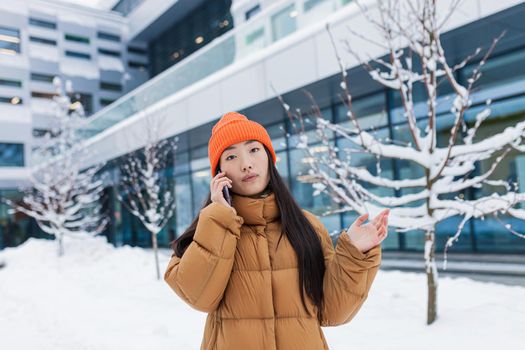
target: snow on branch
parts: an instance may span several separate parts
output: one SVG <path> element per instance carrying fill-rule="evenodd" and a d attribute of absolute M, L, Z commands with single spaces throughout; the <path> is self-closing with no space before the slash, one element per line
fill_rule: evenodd
<path fill-rule="evenodd" d="M 385 138 L 379 138 L 373 128 L 363 128 L 354 109 L 346 63 L 342 60 L 330 27 L 326 26 L 340 71 L 340 99 L 346 108 L 352 129 L 333 123 L 324 117 L 312 95 L 305 91 L 313 106 L 306 112 L 292 109 L 278 96 L 299 140 L 297 147 L 305 152 L 310 169 L 302 179 L 313 184 L 315 196 L 326 192 L 339 207 L 326 212 L 326 215 L 344 211 L 354 211 L 358 214 L 369 213 L 371 217 L 387 207 L 391 209 L 389 223 L 399 232 L 422 230 L 430 244 L 432 260 L 435 247 L 434 237 L 437 223 L 455 216 L 463 218 L 458 228 L 460 233 L 468 219 L 485 215 L 494 215 L 502 210 L 506 216 L 524 219 L 523 209 L 516 208 L 524 201 L 523 194 L 512 189 L 508 181 L 492 178 L 506 157 L 525 152 L 525 122 L 520 122 L 483 139 L 476 133 L 491 115 L 489 99 L 486 107 L 475 115 L 474 122 L 468 124 L 464 117 L 471 106 L 474 89 L 483 73 L 483 68 L 504 33 L 493 40 L 487 49 L 478 48 L 469 56 L 455 64 L 448 61 L 441 36 L 441 30 L 445 22 L 459 6 L 459 1 L 451 1 L 445 13 L 439 10 L 436 0 L 413 0 L 401 1 L 385 0 L 367 8 L 360 1 L 356 1 L 364 17 L 377 31 L 364 33 L 347 27 L 352 38 L 341 38 L 342 46 L 368 71 L 370 78 L 386 89 L 394 91 L 400 99 L 403 117 L 407 127 L 407 144 L 396 143 L 392 134 Z M 438 146 L 438 136 L 437 119 L 442 117 L 437 114 L 438 96 L 443 101 L 451 101 L 450 114 L 453 118 L 445 144 Z M 480 191 L 484 186 L 502 186 L 507 194 L 486 196 L 475 200 L 462 199 L 457 195 L 469 189 Z M 392 167 L 401 162 L 410 164 L 414 178 L 382 172 L 381 165 L 391 162 Z M 483 52 L 482 56 L 465 83 L 458 81 L 456 71 L 462 69 Z M 360 42 L 378 46 L 386 54 L 382 57 L 371 57 L 357 49 Z M 305 130 L 304 115 L 314 116 L 313 126 L 319 139 L 311 142 Z M 423 93 L 425 98 L 418 106 L 416 115 L 414 92 Z M 326 152 L 315 151 L 310 143 L 319 142 L 326 147 Z M 490 162 L 488 168 L 477 174 L 481 162 Z M 335 135 L 339 144 L 351 145 L 342 150 L 329 135 Z M 443 82 L 448 84 L 447 90 L 443 90 Z M 456 196 L 456 200 L 440 199 Z M 459 232 L 450 233 L 456 238 Z"/>
<path fill-rule="evenodd" d="M 172 140 L 160 139 L 162 119 L 149 116 L 145 120 L 146 143 L 143 148 L 130 154 L 120 169 L 121 176 L 118 191 L 118 197 L 128 211 L 139 219 L 151 235 L 156 262 L 157 278 L 160 278 L 157 250 L 157 236 L 173 215 L 175 208 L 175 188 L 174 183 L 167 173 L 168 167 L 172 167 L 178 138 Z"/>
<path fill-rule="evenodd" d="M 85 122 L 84 111 L 80 102 L 72 102 L 73 90 L 70 80 L 63 86 L 62 81 L 56 76 L 54 83 L 56 90 L 56 94 L 53 99 L 56 106 L 52 129 L 44 137 L 43 144 L 34 151 L 32 160 L 36 163 L 31 167 L 30 176 L 30 186 L 22 190 L 24 195 L 21 202 L 8 202 L 12 207 L 11 212 L 19 211 L 35 219 L 40 228 L 57 239 L 59 256 L 63 254 L 62 240 L 64 235 L 72 237 L 80 237 L 93 236 L 101 233 L 105 228 L 108 222 L 108 217 L 101 211 L 103 183 L 97 174 L 103 165 L 99 164 L 88 169 L 83 169 L 84 161 L 89 155 L 85 149 L 79 147 L 78 133 Z"/>

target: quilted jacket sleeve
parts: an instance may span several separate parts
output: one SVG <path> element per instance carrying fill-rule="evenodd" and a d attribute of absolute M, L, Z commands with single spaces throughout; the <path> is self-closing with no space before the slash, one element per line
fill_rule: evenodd
<path fill-rule="evenodd" d="M 213 202 L 200 211 L 198 222 L 193 240 L 190 244 L 181 259 L 173 253 L 164 275 L 164 279 L 173 290 L 188 304 L 199 311 L 210 312 L 215 310 L 221 300 L 231 273 L 237 242 L 240 236 L 240 229 L 243 223 L 243 218 L 235 214 L 233 210 L 222 204 Z"/>
<path fill-rule="evenodd" d="M 352 244 L 346 231 L 342 231 L 338 238 L 335 249 L 328 232 L 322 222 L 314 216 L 314 226 L 321 239 L 326 268 L 323 282 L 324 302 L 322 313 L 323 318 L 320 326 L 335 326 L 347 323 L 356 315 L 366 299 L 371 286 L 379 269 L 381 261 L 381 244 L 377 245 L 364 253 Z"/>

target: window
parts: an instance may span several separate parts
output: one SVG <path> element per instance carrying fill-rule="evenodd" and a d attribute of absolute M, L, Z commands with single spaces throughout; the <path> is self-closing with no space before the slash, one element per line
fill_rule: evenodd
<path fill-rule="evenodd" d="M 37 26 L 49 29 L 56 29 L 56 23 L 44 20 L 37 19 L 33 18 L 29 18 L 29 24 L 35 26 Z"/>
<path fill-rule="evenodd" d="M 40 43 L 42 44 L 56 46 L 57 44 L 56 40 L 54 40 L 43 38 L 32 36 L 30 36 L 29 39 L 32 42 Z"/>
<path fill-rule="evenodd" d="M 182 234 L 187 227 L 191 224 L 191 219 L 193 215 L 191 203 L 191 196 L 187 195 L 191 193 L 191 180 L 189 174 L 181 174 L 175 178 L 175 198 L 176 204 L 175 209 L 177 220 L 176 226 L 178 235 Z"/>
<path fill-rule="evenodd" d="M 20 105 L 24 102 L 23 101 L 20 97 L 16 96 L 8 97 L 4 96 L 0 96 L 0 103 L 8 103 L 14 105 Z"/>
<path fill-rule="evenodd" d="M 105 32 L 97 32 L 97 38 L 110 41 L 119 42 L 121 41 L 121 39 L 119 35 L 107 33 Z"/>
<path fill-rule="evenodd" d="M 35 81 L 46 82 L 52 83 L 54 78 L 54 77 L 55 76 L 51 75 L 36 73 L 31 73 L 31 80 Z"/>
<path fill-rule="evenodd" d="M 98 51 L 101 54 L 115 57 L 119 57 L 121 56 L 120 52 L 112 50 L 110 50 L 99 48 Z"/>
<path fill-rule="evenodd" d="M 81 36 L 69 34 L 65 34 L 64 39 L 65 37 L 65 40 L 81 43 L 89 44 L 90 42 L 90 38 Z"/>
<path fill-rule="evenodd" d="M 91 94 L 83 93 L 74 93 L 73 99 L 72 97 L 71 100 L 72 105 L 76 102 L 80 102 L 84 109 L 86 117 L 87 116 L 91 115 L 93 111 L 93 105 L 92 96 Z"/>
<path fill-rule="evenodd" d="M 277 161 L 276 163 L 276 167 L 284 182 L 287 184 L 289 183 L 288 162 L 288 156 L 287 151 L 282 151 L 278 152 L 276 151 Z"/>
<path fill-rule="evenodd" d="M 146 49 L 136 48 L 138 47 L 131 47 L 129 45 L 127 49 L 129 53 L 137 54 L 142 55 L 146 55 Z"/>
<path fill-rule="evenodd" d="M 252 17 L 256 14 L 260 12 L 261 9 L 259 4 L 257 4 L 257 5 L 253 7 L 245 13 L 245 20 L 247 20 Z"/>
<path fill-rule="evenodd" d="M 206 198 L 210 185 L 210 172 L 209 168 L 197 171 L 193 171 L 191 174 L 191 181 L 192 187 L 191 191 L 194 197 L 193 208 L 193 213 L 192 217 L 198 213 L 202 206 Z M 204 163 L 204 158 L 202 163 Z"/>
<path fill-rule="evenodd" d="M 128 64 L 129 67 L 131 68 L 138 69 L 142 71 L 147 69 L 147 65 L 144 63 L 137 62 L 133 61 L 129 61 Z"/>
<path fill-rule="evenodd" d="M 22 87 L 22 82 L 17 80 L 5 79 L 0 78 L 0 86 L 20 87 Z"/>
<path fill-rule="evenodd" d="M 51 133 L 51 131 L 47 129 L 33 129 L 32 132 L 33 137 L 44 137 L 47 133 Z"/>
<path fill-rule="evenodd" d="M 24 166 L 24 145 L 17 143 L 0 143 L 0 166 Z"/>
<path fill-rule="evenodd" d="M 272 140 L 272 143 L 276 152 L 279 151 L 286 150 L 286 142 L 285 135 L 286 137 L 285 127 L 286 127 L 284 122 L 279 122 L 265 127 Z"/>
<path fill-rule="evenodd" d="M 190 156 L 188 160 L 190 165 L 191 173 L 191 182 L 192 186 L 191 193 L 193 193 L 193 216 L 197 214 L 207 196 L 206 188 L 210 189 L 210 163 L 207 154 L 207 146 L 200 146 L 202 147 L 197 147 L 190 150 Z"/>
<path fill-rule="evenodd" d="M 311 168 L 310 164 L 314 159 L 307 157 L 307 154 L 305 150 L 296 148 L 291 148 L 289 152 L 290 156 L 289 162 L 294 165 L 290 167 L 291 172 L 289 175 L 292 180 L 291 189 L 295 199 L 305 208 L 317 212 L 321 211 L 321 209 L 326 210 L 337 209 L 337 204 L 332 201 L 329 195 L 323 192 L 317 196 L 313 196 L 314 189 L 311 183 L 308 183 L 308 172 Z M 322 145 L 321 143 L 314 144 L 310 144 L 311 137 L 308 137 L 310 147 L 312 147 L 320 152 L 326 152 L 327 147 Z M 334 141 L 329 141 L 330 147 L 334 147 Z"/>
<path fill-rule="evenodd" d="M 103 98 L 101 98 L 100 101 L 99 100 L 101 106 L 104 107 L 109 105 L 113 103 L 114 101 L 115 103 L 115 100 Z"/>
<path fill-rule="evenodd" d="M 120 84 L 105 82 L 100 82 L 100 89 L 105 90 L 114 91 L 118 91 L 118 92 L 122 91 L 122 85 Z"/>
<path fill-rule="evenodd" d="M 186 148 L 185 150 L 176 150 L 174 157 L 174 175 L 176 176 L 190 173 L 189 152 Z M 183 147 L 189 143 L 188 138 L 188 132 L 183 134 L 179 135 L 179 144 Z"/>
<path fill-rule="evenodd" d="M 511 83 L 522 81 L 525 76 L 525 50 L 519 50 L 503 55 L 489 58 L 481 70 L 482 73 L 478 81 L 475 83 L 476 91 L 485 90 L 489 88 L 496 87 L 504 88 L 504 84 L 508 84 L 508 86 L 512 87 Z M 471 77 L 473 70 L 478 67 L 478 62 L 467 65 L 461 72 L 461 75 L 465 81 Z"/>
<path fill-rule="evenodd" d="M 65 53 L 65 55 L 71 57 L 84 59 L 89 60 L 91 59 L 91 55 L 90 54 L 78 52 L 66 50 Z"/>
<path fill-rule="evenodd" d="M 144 0 L 120 0 L 113 6 L 112 10 L 120 13 L 125 16 L 127 16 L 137 8 Z"/>
<path fill-rule="evenodd" d="M 385 93 L 378 93 L 362 97 L 354 97 L 354 101 L 352 103 L 352 111 L 355 117 L 357 118 L 360 128 L 367 130 L 373 128 L 384 126 L 388 125 L 388 117 L 386 111 Z M 348 107 L 344 104 L 339 104 L 336 109 L 336 123 L 354 131 L 356 130 L 350 116 L 348 114 Z"/>
<path fill-rule="evenodd" d="M 274 42 L 292 33 L 296 30 L 296 15 L 295 4 L 290 5 L 279 12 L 272 16 L 271 20 L 273 39 Z"/>
<path fill-rule="evenodd" d="M 247 35 L 245 40 L 246 44 L 246 45 L 250 45 L 256 41 L 257 40 L 264 37 L 264 27 L 261 27 L 257 29 L 248 34 Z"/>
<path fill-rule="evenodd" d="M 326 0 L 306 0 L 304 3 L 304 11 L 307 12 L 311 10 L 311 9 L 325 1 Z"/>
<path fill-rule="evenodd" d="M 5 27 L 0 27 L 0 53 L 13 55 L 14 54 L 20 53 L 20 31 L 17 29 Z"/>
<path fill-rule="evenodd" d="M 32 91 L 31 94 L 32 97 L 38 98 L 53 99 L 54 95 L 55 96 L 57 95 L 53 93 L 39 92 Z"/>

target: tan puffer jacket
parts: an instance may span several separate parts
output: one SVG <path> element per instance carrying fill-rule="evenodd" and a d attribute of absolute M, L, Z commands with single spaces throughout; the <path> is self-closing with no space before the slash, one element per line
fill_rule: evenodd
<path fill-rule="evenodd" d="M 310 314 L 307 314 L 301 301 L 296 253 L 284 235 L 276 251 L 276 245 L 280 235 L 281 222 L 275 195 L 272 191 L 267 197 L 256 198 L 232 194 L 232 204 L 238 214 L 223 204 L 213 202 L 201 210 L 193 241 L 180 259 L 173 254 L 164 276 L 165 281 L 182 299 L 195 309 L 209 313 L 207 317 L 201 349 L 238 350 L 310 350 L 329 349 L 320 326 L 335 326 L 349 322 L 358 311 L 365 300 L 381 263 L 381 245 L 376 246 L 364 254 L 351 244 L 346 233 L 342 232 L 334 249 L 327 230 L 315 215 L 303 209 L 304 213 L 321 238 L 325 261 L 323 321 L 320 325 L 316 316 L 316 307 L 305 292 L 305 298 Z"/>

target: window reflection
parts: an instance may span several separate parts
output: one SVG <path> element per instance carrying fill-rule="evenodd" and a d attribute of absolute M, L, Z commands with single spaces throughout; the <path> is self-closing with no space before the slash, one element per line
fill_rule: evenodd
<path fill-rule="evenodd" d="M 0 166 L 4 166 L 13 167 L 11 166 L 19 167 L 24 166 L 24 145 L 17 143 L 0 143 Z"/>
<path fill-rule="evenodd" d="M 482 72 L 480 79 L 475 84 L 477 92 L 478 91 L 491 88 L 497 85 L 501 86 L 503 83 L 507 84 L 518 81 L 522 82 L 525 76 L 525 50 L 521 50 L 497 57 L 492 57 L 483 65 Z M 477 63 L 472 63 L 463 69 L 461 74 L 464 79 L 471 77 L 473 70 L 477 68 Z"/>
<path fill-rule="evenodd" d="M 308 175 L 310 168 L 310 162 L 314 162 L 309 156 L 304 149 L 291 149 L 290 154 L 291 173 L 290 175 L 292 183 L 292 194 L 299 204 L 300 203 L 303 208 L 311 210 L 315 213 L 319 214 L 325 211 L 337 209 L 338 205 L 327 194 L 323 192 L 316 196 L 313 196 L 314 189 Z M 322 143 L 309 145 L 310 148 L 319 149 L 319 154 L 326 153 L 327 149 Z M 327 168 L 319 163 L 320 168 L 334 176 L 333 170 Z M 329 147 L 334 147 L 334 142 L 333 140 L 329 142 Z"/>
<path fill-rule="evenodd" d="M 193 219 L 193 215 L 191 203 L 192 195 L 192 191 L 190 183 L 190 174 L 176 176 L 175 182 L 175 201 L 176 205 L 175 209 L 176 225 L 176 230 L 177 236 L 181 235 L 187 228 L 191 223 Z"/>
<path fill-rule="evenodd" d="M 217 0 L 206 2 L 200 5 L 181 20 L 176 23 L 152 40 L 150 44 L 151 50 L 150 58 L 152 65 L 152 74 L 156 75 L 173 65 L 181 61 L 213 40 L 233 28 L 233 19 L 230 13 L 231 0 Z M 235 48 L 229 46 L 227 52 L 225 48 L 220 49 L 214 59 L 208 63 L 223 66 L 231 62 L 235 53 Z"/>
<path fill-rule="evenodd" d="M 5 54 L 12 55 L 20 53 L 20 32 L 17 28 L 4 27 L 0 27 L 0 54 Z"/>
<path fill-rule="evenodd" d="M 281 177 L 284 183 L 288 185 L 289 181 L 288 164 L 288 160 L 287 153 L 286 151 L 282 151 L 280 152 L 276 152 L 277 159 L 276 166 L 277 170 Z"/>
<path fill-rule="evenodd" d="M 272 21 L 271 19 L 272 27 L 272 33 L 274 42 L 292 33 L 296 30 L 297 25 L 296 20 L 297 13 L 295 9 L 295 4 L 291 4 L 279 12 L 272 16 Z"/>
<path fill-rule="evenodd" d="M 194 196 L 193 207 L 193 216 L 197 215 L 204 205 L 206 198 L 210 191 L 210 187 L 211 175 L 209 167 L 207 169 L 203 169 L 193 172 L 191 177 L 192 181 L 192 192 Z"/>
<path fill-rule="evenodd" d="M 352 102 L 352 112 L 357 119 L 361 129 L 378 128 L 388 124 L 388 118 L 386 112 L 385 97 L 385 93 L 380 93 L 369 96 L 358 98 Z M 355 130 L 354 126 L 349 115 L 347 106 L 343 104 L 339 104 L 336 109 L 336 123 L 345 126 L 351 130 Z"/>

